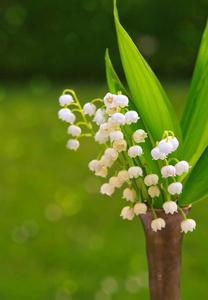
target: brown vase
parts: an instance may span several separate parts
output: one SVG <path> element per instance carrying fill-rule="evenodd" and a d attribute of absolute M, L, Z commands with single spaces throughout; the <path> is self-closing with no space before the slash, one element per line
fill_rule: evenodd
<path fill-rule="evenodd" d="M 154 218 L 152 210 L 148 209 L 147 213 L 140 215 L 145 233 L 146 239 L 146 248 L 149 270 L 149 276 L 150 298 L 152 300 L 181 300 L 180 291 L 181 258 L 182 246 L 183 233 L 181 233 L 181 223 L 184 219 L 181 212 L 175 213 L 173 215 L 165 213 L 163 209 L 155 209 L 158 218 L 163 218 L 166 223 L 166 227 L 160 231 L 154 232 L 151 228 L 151 222 Z M 182 208 L 186 215 L 190 212 L 191 206 Z"/>

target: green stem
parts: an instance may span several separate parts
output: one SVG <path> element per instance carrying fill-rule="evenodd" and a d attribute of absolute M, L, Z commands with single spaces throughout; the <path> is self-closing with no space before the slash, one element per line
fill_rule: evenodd
<path fill-rule="evenodd" d="M 96 102 L 102 102 L 103 104 L 104 100 L 102 99 L 100 99 L 98 98 L 93 100 L 89 103 L 92 104 Z"/>
<path fill-rule="evenodd" d="M 187 220 L 187 218 L 183 210 L 178 206 L 179 211 L 181 212 L 184 218 L 184 220 Z"/>
<path fill-rule="evenodd" d="M 150 206 L 153 212 L 154 218 L 157 219 L 157 216 L 155 210 L 151 204 L 150 205 Z"/>

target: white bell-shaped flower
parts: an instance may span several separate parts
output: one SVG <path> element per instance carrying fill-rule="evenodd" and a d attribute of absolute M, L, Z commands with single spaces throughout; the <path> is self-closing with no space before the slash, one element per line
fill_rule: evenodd
<path fill-rule="evenodd" d="M 95 114 L 96 110 L 96 106 L 95 105 L 90 103 L 86 103 L 83 107 L 83 110 L 84 114 L 91 116 Z"/>
<path fill-rule="evenodd" d="M 173 150 L 171 151 L 174 151 L 178 148 L 179 144 L 179 142 L 176 137 L 172 138 L 174 137 L 170 136 L 168 138 L 169 143 L 170 141 L 173 146 Z"/>
<path fill-rule="evenodd" d="M 110 167 L 109 168 L 114 164 L 114 161 L 109 158 L 108 158 L 104 155 L 103 155 L 100 160 L 101 164 L 106 167 Z"/>
<path fill-rule="evenodd" d="M 128 207 L 124 207 L 121 212 L 120 216 L 124 218 L 122 219 L 124 219 L 132 220 L 134 218 L 135 214 L 134 209 L 130 207 L 126 206 Z"/>
<path fill-rule="evenodd" d="M 110 94 L 112 93 L 107 93 L 104 98 L 104 103 L 106 107 L 110 107 L 111 108 L 116 106 L 114 102 L 114 99 L 116 95 Z"/>
<path fill-rule="evenodd" d="M 122 132 L 120 131 L 113 131 L 111 132 L 110 133 L 110 140 L 111 142 L 121 140 L 123 140 L 124 137 Z"/>
<path fill-rule="evenodd" d="M 195 228 L 196 226 L 196 222 L 192 219 L 187 219 L 183 221 L 182 220 L 181 227 L 181 231 L 187 233 L 188 231 L 192 232 Z"/>
<path fill-rule="evenodd" d="M 108 123 L 113 123 L 117 126 L 126 124 L 125 123 L 125 116 L 121 113 L 117 113 L 113 114 L 108 120 Z"/>
<path fill-rule="evenodd" d="M 144 179 L 144 181 L 145 185 L 149 186 L 158 184 L 159 179 L 158 175 L 154 174 L 149 174 L 151 175 L 147 175 Z"/>
<path fill-rule="evenodd" d="M 74 125 L 70 125 L 68 128 L 67 133 L 72 135 L 73 136 L 77 136 L 81 135 L 82 130 L 81 129 L 79 126 Z"/>
<path fill-rule="evenodd" d="M 109 116 L 111 116 L 116 113 L 118 112 L 118 107 L 107 107 L 106 111 Z"/>
<path fill-rule="evenodd" d="M 163 229 L 161 228 L 165 228 L 166 224 L 165 225 L 165 220 L 161 218 L 156 218 L 158 219 L 154 219 L 151 223 L 151 227 L 154 232 L 158 232 L 156 231 Z"/>
<path fill-rule="evenodd" d="M 126 112 L 125 117 L 125 123 L 129 125 L 133 123 L 137 123 L 137 122 L 139 118 L 138 114 L 137 112 L 132 110 L 133 111 L 130 111 Z"/>
<path fill-rule="evenodd" d="M 123 198 L 124 198 L 128 201 L 134 202 L 134 201 L 136 198 L 137 197 L 136 192 L 134 189 L 126 188 L 123 192 Z"/>
<path fill-rule="evenodd" d="M 118 177 L 114 176 L 113 178 L 112 176 L 109 180 L 109 185 L 110 183 L 113 187 L 117 188 L 121 188 L 122 184 L 123 186 L 123 181 L 121 181 Z"/>
<path fill-rule="evenodd" d="M 97 170 L 95 173 L 96 176 L 104 177 L 104 178 L 108 175 L 108 171 L 106 167 L 104 166 L 102 166 L 101 169 Z"/>
<path fill-rule="evenodd" d="M 180 176 L 180 174 L 181 176 L 183 172 L 188 173 L 190 167 L 189 166 L 188 162 L 186 161 L 181 161 L 175 165 L 176 173 L 176 174 Z"/>
<path fill-rule="evenodd" d="M 139 203 L 139 202 L 135 204 L 134 207 L 134 211 L 136 215 L 142 214 L 146 214 L 147 208 L 147 207 L 145 203 Z"/>
<path fill-rule="evenodd" d="M 111 148 L 107 148 L 109 149 L 106 149 L 104 155 L 108 158 L 114 161 L 118 158 L 118 153 L 115 149 Z"/>
<path fill-rule="evenodd" d="M 171 142 L 169 141 L 166 140 L 168 139 L 164 139 L 162 140 L 158 143 L 158 147 L 160 151 L 161 152 L 166 154 L 167 155 L 173 151 L 173 146 Z"/>
<path fill-rule="evenodd" d="M 74 103 L 73 97 L 71 95 L 67 94 L 63 95 L 62 94 L 59 98 L 59 102 L 62 107 L 66 106 L 64 105 L 70 105 L 73 101 Z"/>
<path fill-rule="evenodd" d="M 127 96 L 119 94 L 120 95 L 116 95 L 114 99 L 114 102 L 117 107 L 121 107 L 123 108 L 127 106 L 128 106 L 129 100 Z"/>
<path fill-rule="evenodd" d="M 100 129 L 95 135 L 95 141 L 99 142 L 99 144 L 104 144 L 108 141 L 109 137 L 108 136 L 104 136 L 100 131 Z"/>
<path fill-rule="evenodd" d="M 161 173 L 163 178 L 172 177 L 174 177 L 176 174 L 176 170 L 174 166 L 170 165 L 169 166 L 165 166 L 161 168 Z"/>
<path fill-rule="evenodd" d="M 77 140 L 72 139 L 68 140 L 66 147 L 69 149 L 74 150 L 76 151 L 79 147 L 79 145 L 80 145 L 78 140 Z"/>
<path fill-rule="evenodd" d="M 105 117 L 106 111 L 104 110 L 98 109 L 96 112 L 95 116 L 93 120 L 93 122 L 94 122 L 99 126 L 105 123 L 106 123 L 107 117 L 106 115 Z"/>
<path fill-rule="evenodd" d="M 73 124 L 76 118 L 74 114 L 72 113 L 71 113 L 70 109 L 66 108 L 61 108 L 63 109 L 59 110 L 58 115 L 60 120 L 61 119 L 63 121 L 65 121 L 69 123 Z"/>
<path fill-rule="evenodd" d="M 167 201 L 163 204 L 163 208 L 166 214 L 171 213 L 169 214 L 174 214 L 174 212 L 177 212 L 177 204 L 173 201 Z"/>
<path fill-rule="evenodd" d="M 89 162 L 88 166 L 91 171 L 99 171 L 101 169 L 102 165 L 101 161 L 99 160 L 93 160 Z"/>
<path fill-rule="evenodd" d="M 145 142 L 145 138 L 147 137 L 147 134 L 144 130 L 140 129 L 136 131 L 135 131 L 133 135 L 133 138 L 136 143 L 141 143 Z"/>
<path fill-rule="evenodd" d="M 100 130 L 100 132 L 103 136 L 108 137 L 111 131 L 111 130 L 108 125 L 108 123 L 103 123 L 105 124 L 101 124 L 100 127 L 99 132 Z"/>
<path fill-rule="evenodd" d="M 152 149 L 151 153 L 153 160 L 157 160 L 159 159 L 164 160 L 166 158 L 166 154 L 160 151 L 161 150 L 157 147 L 156 147 Z"/>
<path fill-rule="evenodd" d="M 101 187 L 100 191 L 102 194 L 106 194 L 106 195 L 110 196 L 114 193 L 115 189 L 113 186 L 108 183 L 104 183 Z"/>
<path fill-rule="evenodd" d="M 143 153 L 143 151 L 141 147 L 137 145 L 135 146 L 131 146 L 128 150 L 128 154 L 130 157 L 134 157 L 134 158 L 138 156 L 141 156 Z"/>
<path fill-rule="evenodd" d="M 123 170 L 119 172 L 117 176 L 118 176 L 119 179 L 123 182 L 128 182 L 130 178 L 129 175 L 128 171 L 124 170 Z"/>
<path fill-rule="evenodd" d="M 117 140 L 119 141 L 115 141 L 113 144 L 113 147 L 116 151 L 120 152 L 122 151 L 126 151 L 127 147 L 127 142 L 124 140 Z"/>
<path fill-rule="evenodd" d="M 154 197 L 158 197 L 160 195 L 160 191 L 158 187 L 156 186 L 150 186 L 148 189 L 148 194 L 153 198 Z"/>
<path fill-rule="evenodd" d="M 143 172 L 141 168 L 136 166 L 132 166 L 134 167 L 130 167 L 128 170 L 129 176 L 131 178 L 138 178 L 139 176 L 143 176 Z"/>
<path fill-rule="evenodd" d="M 168 187 L 168 192 L 172 195 L 176 194 L 180 194 L 182 193 L 182 189 L 183 187 L 181 183 L 179 182 L 173 182 L 175 183 L 171 183 Z"/>

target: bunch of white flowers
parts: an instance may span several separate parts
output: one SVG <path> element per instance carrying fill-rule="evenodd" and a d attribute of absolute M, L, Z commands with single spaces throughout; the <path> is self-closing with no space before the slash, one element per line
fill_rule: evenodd
<path fill-rule="evenodd" d="M 132 220 L 135 215 L 145 214 L 148 208 L 152 210 L 155 218 L 151 224 L 153 231 L 161 230 L 166 227 L 165 220 L 161 218 L 157 218 L 156 211 L 154 207 L 154 197 L 161 197 L 163 200 L 163 208 L 166 214 L 172 214 L 177 213 L 179 209 L 185 218 L 180 227 L 183 232 L 193 231 L 196 225 L 195 220 L 187 219 L 183 211 L 177 204 L 177 195 L 182 193 L 182 185 L 179 177 L 183 172 L 187 173 L 190 167 L 187 161 L 179 161 L 171 155 L 171 158 L 167 158 L 169 154 L 174 152 L 179 147 L 179 142 L 172 131 L 164 131 L 161 141 L 156 142 L 156 147 L 151 150 L 152 160 L 162 160 L 161 174 L 154 174 L 144 158 L 142 144 L 148 136 L 146 132 L 138 126 L 136 131 L 132 132 L 131 123 L 137 123 L 140 118 L 136 111 L 128 109 L 129 100 L 127 96 L 122 95 L 119 91 L 117 95 L 109 93 L 106 94 L 103 99 L 95 99 L 87 103 L 82 107 L 74 91 L 70 90 L 65 90 L 58 100 L 62 107 L 58 113 L 59 118 L 64 121 L 70 123 L 67 133 L 74 138 L 68 140 L 67 144 L 67 148 L 77 151 L 80 145 L 79 138 L 86 136 L 93 137 L 95 141 L 102 145 L 102 150 L 98 157 L 89 162 L 89 169 L 94 172 L 96 176 L 106 178 L 110 172 L 112 173 L 108 181 L 102 184 L 100 191 L 103 194 L 110 196 L 115 192 L 115 188 L 123 188 L 123 197 L 126 201 L 130 201 L 130 205 L 123 208 L 120 215 L 125 219 Z M 93 117 L 91 121 L 96 124 L 94 126 L 87 120 L 88 116 Z M 115 167 L 116 171 L 110 171 L 110 168 L 117 162 Z M 102 103 L 100 108 L 95 105 L 96 102 Z M 81 116 L 81 120 L 75 123 L 76 118 Z M 75 112 L 79 113 L 79 116 L 75 116 Z"/>

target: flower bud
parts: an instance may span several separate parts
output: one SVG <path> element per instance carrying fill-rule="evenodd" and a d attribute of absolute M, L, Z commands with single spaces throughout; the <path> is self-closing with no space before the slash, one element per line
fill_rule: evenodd
<path fill-rule="evenodd" d="M 158 180 L 159 180 L 158 176 L 155 174 L 149 174 L 151 175 L 147 175 L 144 179 L 144 181 L 145 185 L 149 186 L 158 184 Z"/>
<path fill-rule="evenodd" d="M 126 188 L 123 192 L 123 198 L 124 198 L 128 201 L 134 202 L 134 201 L 136 198 L 137 197 L 136 192 L 134 189 Z"/>
<path fill-rule="evenodd" d="M 124 207 L 121 212 L 120 216 L 124 217 L 122 218 L 125 219 L 132 220 L 134 218 L 135 214 L 134 209 L 127 206 L 128 207 Z"/>
<path fill-rule="evenodd" d="M 158 219 L 154 219 L 151 223 L 151 227 L 153 231 L 158 232 L 156 231 L 163 229 L 161 228 L 165 228 L 165 220 L 161 218 L 156 218 Z"/>
<path fill-rule="evenodd" d="M 172 136 L 169 136 L 168 139 L 169 143 L 170 141 L 173 146 L 173 148 L 172 153 L 174 151 L 178 148 L 179 144 L 179 142 L 176 137 L 172 138 Z"/>
<path fill-rule="evenodd" d="M 137 156 L 141 156 L 143 153 L 143 151 L 141 147 L 137 145 L 138 146 L 131 146 L 128 151 L 128 155 L 131 157 L 135 157 L 134 158 Z"/>
<path fill-rule="evenodd" d="M 135 204 L 134 207 L 134 211 L 136 215 L 142 214 L 146 214 L 147 208 L 146 204 L 142 203 L 139 203 L 139 202 Z"/>
<path fill-rule="evenodd" d="M 173 201 L 168 201 L 163 204 L 163 208 L 166 214 L 171 213 L 169 214 L 174 214 L 174 212 L 177 212 L 177 204 Z"/>
<path fill-rule="evenodd" d="M 73 136 L 77 136 L 81 135 L 81 131 L 82 132 L 80 127 L 79 126 L 71 125 L 68 127 L 67 133 L 72 135 Z"/>
<path fill-rule="evenodd" d="M 129 176 L 131 178 L 138 178 L 139 176 L 143 176 L 143 172 L 141 168 L 136 166 L 132 166 L 134 167 L 130 167 L 128 170 Z"/>
<path fill-rule="evenodd" d="M 114 99 L 114 102 L 117 107 L 120 107 L 125 108 L 123 107 L 128 106 L 128 103 L 129 101 L 127 96 L 119 94 L 120 95 L 116 95 Z"/>
<path fill-rule="evenodd" d="M 80 145 L 78 140 L 77 140 L 72 139 L 68 140 L 66 147 L 69 149 L 74 150 L 76 151 L 79 147 L 79 145 Z"/>
<path fill-rule="evenodd" d="M 113 123 L 117 126 L 126 124 L 125 123 L 125 116 L 121 113 L 116 113 L 112 115 L 108 120 L 109 123 Z"/>
<path fill-rule="evenodd" d="M 133 138 L 136 143 L 141 143 L 145 142 L 145 138 L 147 137 L 147 134 L 144 130 L 140 129 L 136 131 L 135 131 L 133 135 Z"/>
<path fill-rule="evenodd" d="M 114 176 L 115 177 L 111 177 L 109 180 L 109 185 L 110 183 L 113 187 L 117 188 L 121 188 L 121 187 L 123 183 L 123 181 L 121 181 L 118 177 Z"/>
<path fill-rule="evenodd" d="M 157 160 L 159 159 L 164 160 L 166 158 L 166 154 L 160 151 L 161 150 L 157 147 L 156 147 L 152 149 L 151 154 L 153 158 L 153 160 Z"/>
<path fill-rule="evenodd" d="M 119 152 L 123 151 L 126 151 L 127 145 L 126 141 L 124 140 L 117 140 L 119 141 L 115 141 L 113 144 L 113 148 L 117 151 Z"/>
<path fill-rule="evenodd" d="M 99 142 L 99 144 L 104 144 L 108 141 L 109 137 L 108 136 L 104 136 L 100 131 L 100 129 L 95 135 L 95 141 Z"/>
<path fill-rule="evenodd" d="M 96 110 L 96 106 L 95 105 L 90 103 L 86 103 L 83 107 L 83 110 L 84 114 L 91 116 L 95 114 Z"/>
<path fill-rule="evenodd" d="M 101 164 L 106 167 L 110 167 L 109 168 L 114 164 L 114 161 L 109 158 L 108 158 L 104 155 L 103 155 L 100 160 Z"/>
<path fill-rule="evenodd" d="M 96 177 L 97 176 L 104 177 L 105 178 L 107 176 L 108 172 L 107 168 L 104 166 L 103 165 L 100 169 L 95 172 Z"/>
<path fill-rule="evenodd" d="M 122 132 L 120 131 L 114 131 L 110 132 L 110 140 L 111 142 L 121 140 L 123 140 L 123 136 L 124 137 Z"/>
<path fill-rule="evenodd" d="M 94 116 L 93 122 L 94 122 L 99 126 L 105 123 L 106 123 L 106 118 L 107 120 L 106 116 L 103 115 L 107 112 L 104 110 L 99 109 L 96 111 L 95 118 Z"/>
<path fill-rule="evenodd" d="M 172 177 L 174 177 L 176 174 L 176 170 L 174 166 L 170 165 L 168 166 L 166 166 L 162 167 L 161 172 L 163 178 Z"/>
<path fill-rule="evenodd" d="M 58 115 L 60 120 L 61 119 L 63 121 L 65 121 L 69 123 L 73 124 L 76 118 L 74 114 L 72 113 L 71 113 L 70 109 L 66 108 L 61 108 L 63 109 L 59 110 Z"/>
<path fill-rule="evenodd" d="M 158 143 L 158 147 L 160 151 L 161 152 L 166 154 L 167 155 L 173 151 L 173 146 L 171 142 L 169 141 L 166 140 L 168 139 L 164 139 L 162 140 Z"/>
<path fill-rule="evenodd" d="M 182 192 L 182 187 L 183 187 L 181 183 L 179 182 L 173 182 L 175 183 L 171 183 L 168 187 L 168 192 L 172 195 L 177 194 L 181 194 Z"/>
<path fill-rule="evenodd" d="M 118 176 L 119 179 L 123 182 L 128 182 L 130 178 L 129 175 L 128 171 L 124 170 L 122 171 L 120 171 L 117 176 Z"/>
<path fill-rule="evenodd" d="M 59 98 L 59 102 L 62 107 L 66 105 L 70 105 L 73 101 L 74 103 L 73 97 L 71 95 L 67 94 L 63 95 L 62 94 Z"/>
<path fill-rule="evenodd" d="M 107 148 L 109 149 L 106 149 L 104 154 L 105 154 L 106 157 L 114 161 L 118 158 L 118 153 L 115 149 L 111 148 Z"/>
<path fill-rule="evenodd" d="M 112 107 L 107 107 L 106 111 L 109 116 L 111 116 L 116 113 L 118 112 L 118 107 L 114 107 L 110 108 Z"/>
<path fill-rule="evenodd" d="M 102 166 L 101 161 L 97 160 L 93 160 L 89 162 L 88 166 L 91 171 L 99 171 L 100 170 Z"/>
<path fill-rule="evenodd" d="M 139 118 L 138 114 L 137 112 L 132 110 L 133 111 L 130 111 L 126 112 L 125 117 L 125 123 L 129 125 L 133 123 L 137 123 L 137 122 Z"/>
<path fill-rule="evenodd" d="M 187 233 L 188 231 L 192 232 L 195 228 L 196 226 L 196 222 L 192 219 L 187 219 L 183 221 L 182 220 L 181 227 L 181 232 L 183 232 Z"/>
<path fill-rule="evenodd" d="M 156 186 L 152 186 L 148 188 L 148 194 L 153 198 L 154 197 L 158 197 L 160 193 L 160 191 L 158 187 Z"/>
<path fill-rule="evenodd" d="M 189 166 L 188 162 L 185 161 L 181 161 L 175 165 L 176 173 L 176 174 L 180 176 L 184 172 L 188 173 L 190 167 Z"/>
<path fill-rule="evenodd" d="M 104 183 L 101 187 L 100 191 L 102 194 L 106 194 L 106 195 L 110 196 L 114 193 L 115 189 L 113 186 L 108 183 Z"/>

